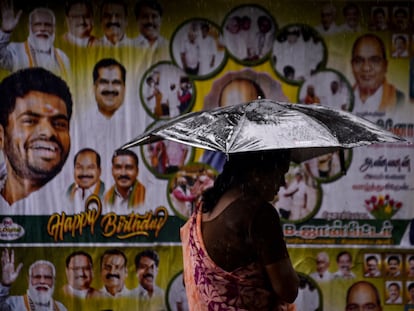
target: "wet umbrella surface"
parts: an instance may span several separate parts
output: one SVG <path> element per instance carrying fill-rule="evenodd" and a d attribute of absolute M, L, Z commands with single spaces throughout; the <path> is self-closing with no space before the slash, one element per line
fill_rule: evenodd
<path fill-rule="evenodd" d="M 159 140 L 166 139 L 209 150 L 219 151 L 228 154 L 233 153 L 277 149 L 292 149 L 292 160 L 298 163 L 320 155 L 339 150 L 377 143 L 405 142 L 405 140 L 383 129 L 371 122 L 347 112 L 318 105 L 307 105 L 287 103 L 264 99 L 258 99 L 248 103 L 218 108 L 208 111 L 201 111 L 193 112 L 171 119 L 160 126 L 144 133 L 121 147 L 123 149 L 154 142 Z"/>

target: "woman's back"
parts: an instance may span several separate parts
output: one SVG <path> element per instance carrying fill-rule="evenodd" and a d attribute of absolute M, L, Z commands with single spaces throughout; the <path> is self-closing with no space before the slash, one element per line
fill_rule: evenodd
<path fill-rule="evenodd" d="M 278 216 L 273 206 L 256 198 L 250 197 L 240 197 L 231 202 L 219 215 L 208 221 L 203 220 L 201 229 L 203 241 L 209 256 L 220 267 L 226 271 L 232 271 L 236 269 L 247 265 L 253 262 L 258 262 L 263 266 L 271 262 L 288 256 L 278 224 Z M 263 241 L 272 239 L 273 248 L 263 244 Z"/>
<path fill-rule="evenodd" d="M 181 229 L 181 236 L 183 244 L 184 276 L 186 286 L 187 296 L 191 310 L 201 311 L 208 310 L 251 310 L 262 311 L 277 310 L 278 298 L 267 275 L 265 267 L 257 259 L 257 252 L 253 242 L 255 237 L 249 238 L 249 231 L 245 229 L 252 220 L 244 213 L 235 213 L 242 203 L 252 203 L 251 200 L 238 199 L 232 203 L 222 216 L 208 222 L 207 235 L 213 239 L 209 245 L 219 241 L 221 242 L 213 246 L 213 250 L 208 250 L 205 244 L 202 228 L 206 227 L 199 209 Z M 232 215 L 236 217 L 230 223 L 226 220 Z M 219 249 L 223 246 L 227 249 L 224 253 Z M 245 238 L 253 240 L 247 243 Z M 220 226 L 228 227 L 221 230 Z M 217 262 L 222 260 L 224 264 Z M 228 234 L 222 237 L 221 234 Z"/>

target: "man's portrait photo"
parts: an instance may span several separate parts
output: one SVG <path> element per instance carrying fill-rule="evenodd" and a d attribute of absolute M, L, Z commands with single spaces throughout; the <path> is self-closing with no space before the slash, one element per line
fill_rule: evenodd
<path fill-rule="evenodd" d="M 38 67 L 19 70 L 5 78 L 0 85 L 0 98 L 2 98 L 0 108 L 0 147 L 3 152 L 5 161 L 0 167 L 0 205 L 5 208 L 25 198 L 41 188 L 55 177 L 61 170 L 67 159 L 71 144 L 69 127 L 72 111 L 72 97 L 68 86 L 61 78 L 42 68 Z M 10 212 L 2 210 L 1 213 Z"/>

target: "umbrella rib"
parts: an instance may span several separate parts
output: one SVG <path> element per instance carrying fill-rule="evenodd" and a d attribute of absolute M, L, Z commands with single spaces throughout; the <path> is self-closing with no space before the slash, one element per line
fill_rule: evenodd
<path fill-rule="evenodd" d="M 227 141 L 226 142 L 226 148 L 225 153 L 228 154 L 228 153 L 232 148 L 233 144 L 240 132 L 243 127 L 243 126 L 246 121 L 245 114 L 245 110 L 244 110 L 239 121 L 239 122 L 236 123 L 236 126 L 234 126 L 232 132 L 231 130 L 231 135 Z"/>

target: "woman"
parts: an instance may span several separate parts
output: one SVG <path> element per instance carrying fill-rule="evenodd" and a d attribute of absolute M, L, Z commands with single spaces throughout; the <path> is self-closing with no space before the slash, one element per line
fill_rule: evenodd
<path fill-rule="evenodd" d="M 289 169 L 289 153 L 285 151 L 266 151 L 231 155 L 217 179 L 213 187 L 205 191 L 195 212 L 181 230 L 181 238 L 183 243 L 184 277 L 190 310 L 200 311 L 207 310 L 282 310 L 282 306 L 286 307 L 286 303 L 292 303 L 297 296 L 299 279 L 292 266 L 283 237 L 279 217 L 274 207 L 270 204 L 284 180 L 284 175 Z"/>

